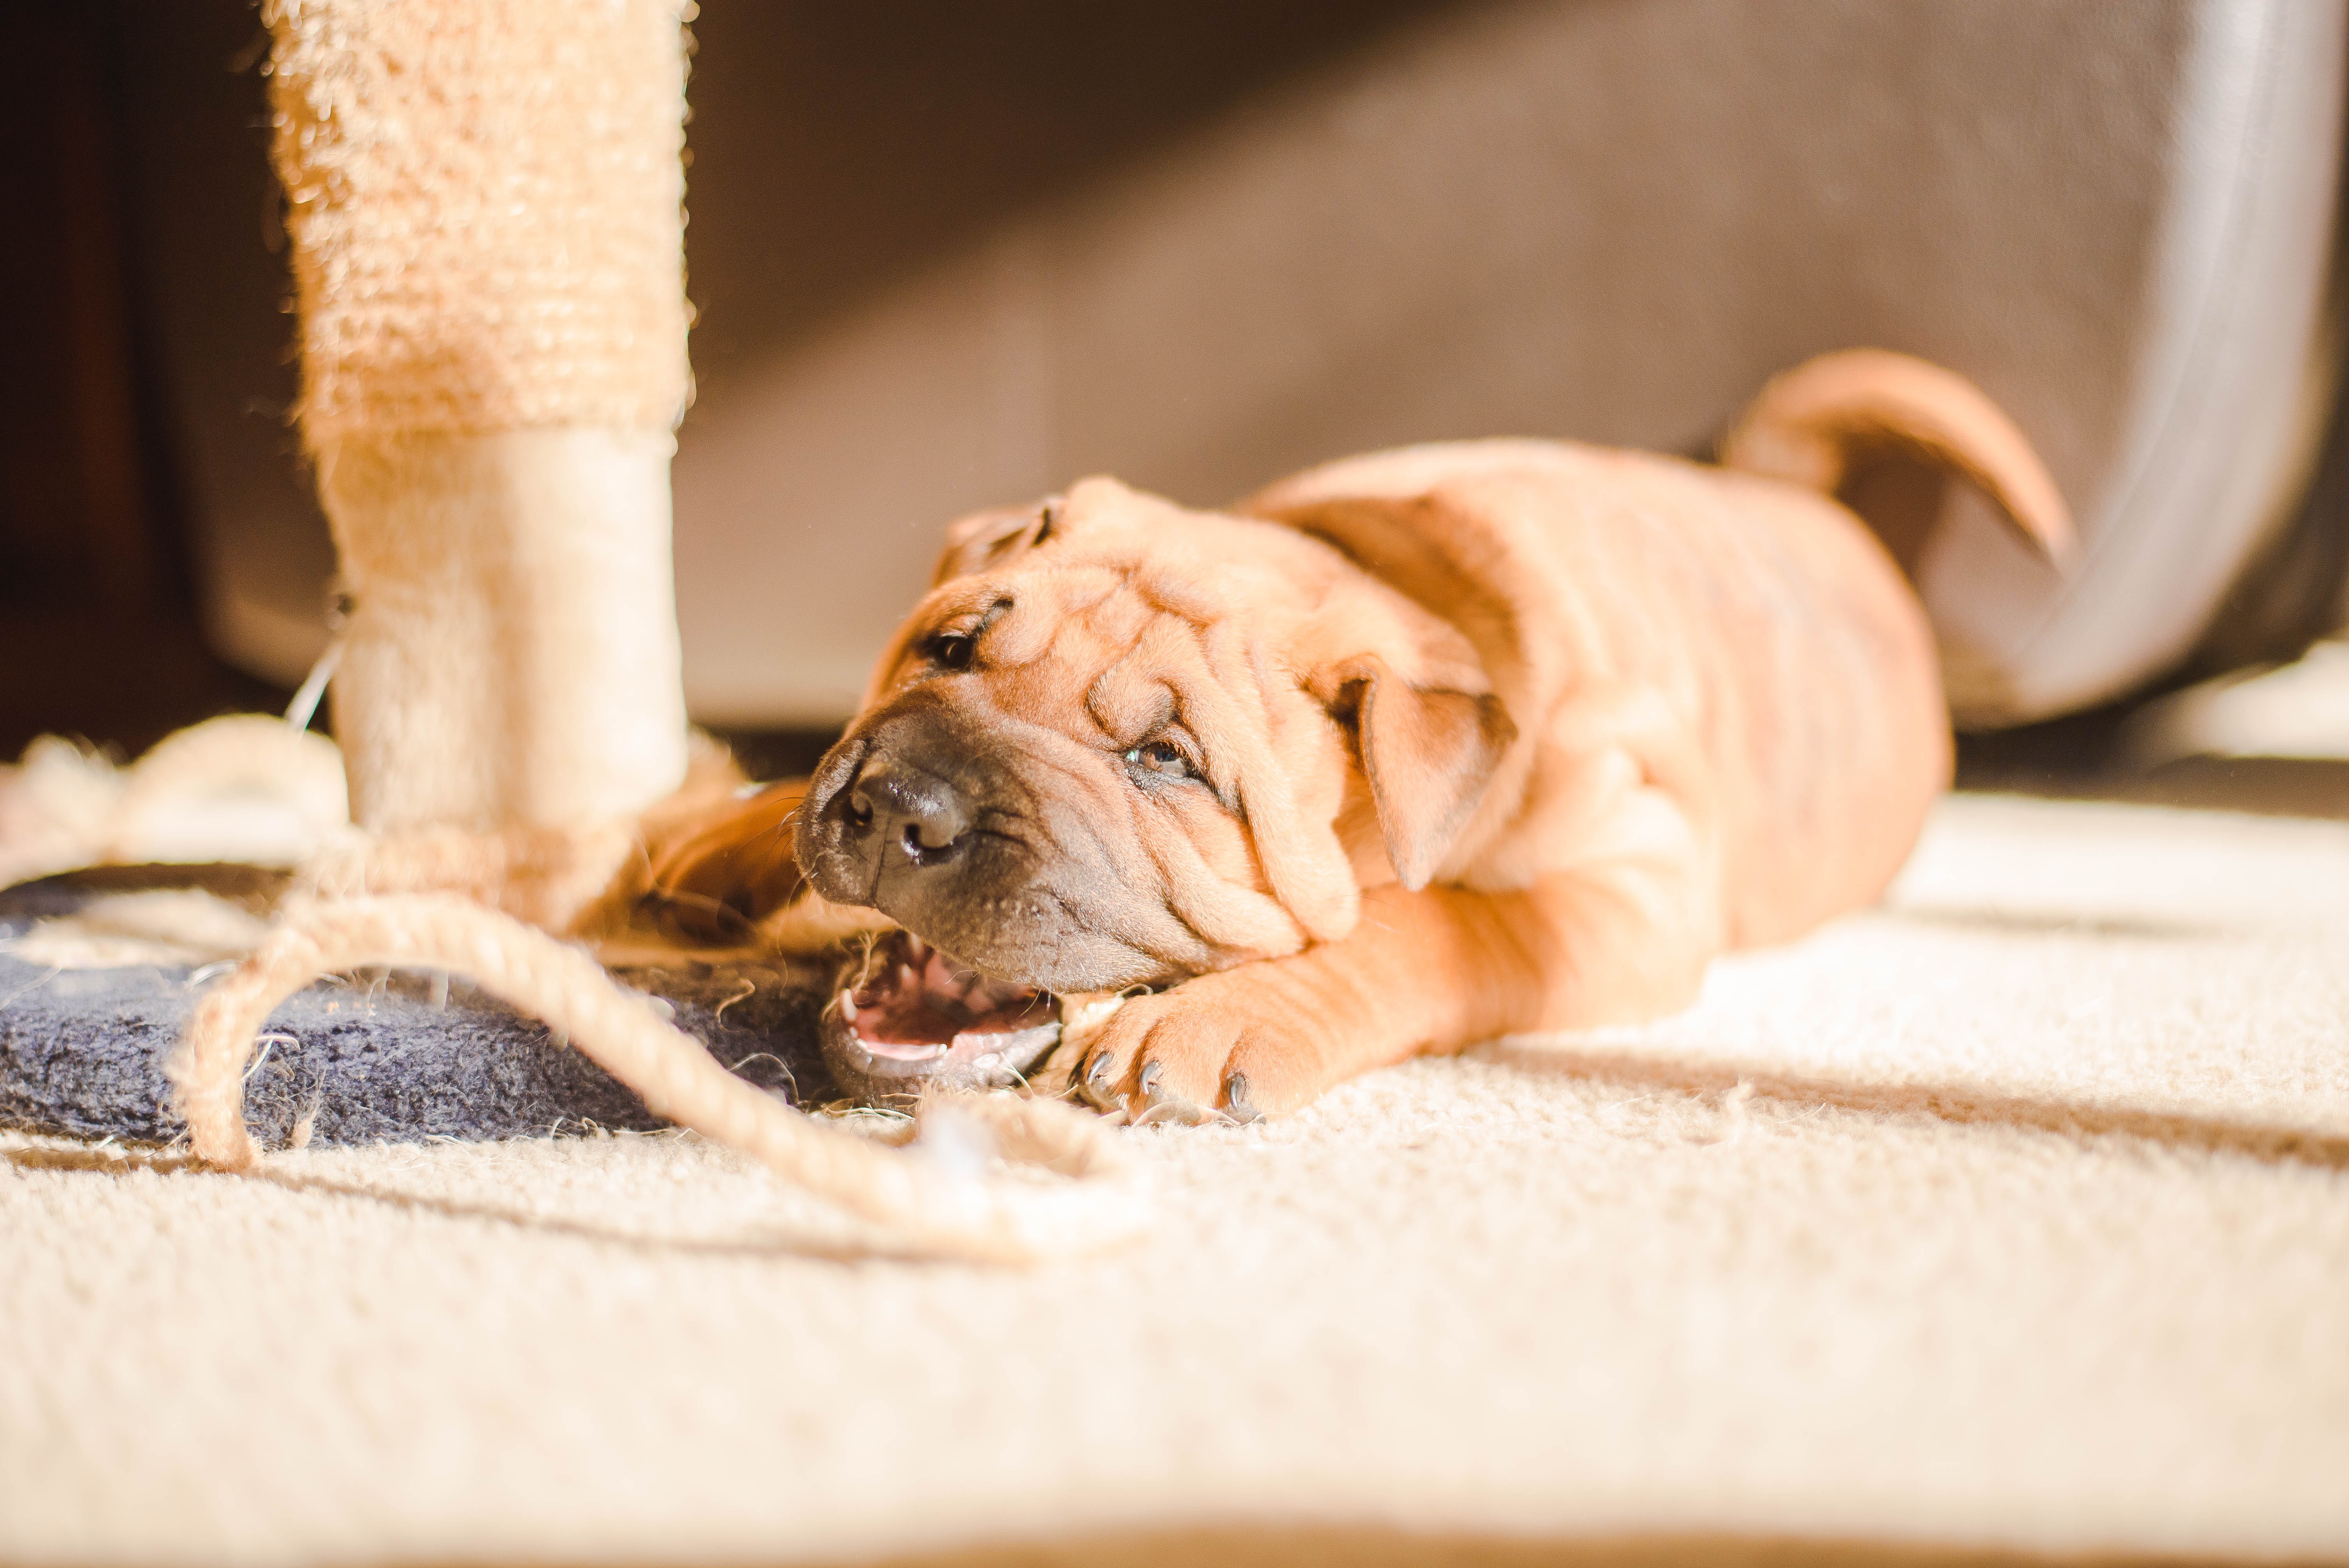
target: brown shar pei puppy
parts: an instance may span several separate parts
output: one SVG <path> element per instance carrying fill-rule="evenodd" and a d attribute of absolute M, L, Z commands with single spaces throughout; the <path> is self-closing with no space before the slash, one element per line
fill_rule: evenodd
<path fill-rule="evenodd" d="M 1529 439 L 1435 444 L 1347 459 L 1281 481 L 1226 512 L 1195 511 L 1095 477 L 1040 505 L 988 512 L 955 524 L 935 584 L 885 652 L 864 709 L 809 786 L 795 833 L 798 864 L 823 900 L 878 910 L 913 934 L 848 1004 L 862 1038 L 895 1039 L 926 1016 L 938 1038 L 988 1015 L 1030 1020 L 1040 995 L 1140 988 L 1094 1037 L 1076 1081 L 1100 1105 L 1250 1116 L 1294 1108 L 1364 1068 L 1500 1035 L 1644 1020 L 1687 1006 L 1716 953 L 1788 939 L 1879 895 L 1951 775 L 1951 742 L 1928 621 L 1901 571 L 1859 519 L 1830 499 L 1854 450 L 1900 445 L 1963 472 L 2051 557 L 2069 543 L 2064 502 L 2017 430 L 1971 384 L 1918 361 L 1862 350 L 1817 359 L 1771 384 L 1711 468 L 1655 455 Z M 778 801 L 741 809 L 774 845 Z"/>

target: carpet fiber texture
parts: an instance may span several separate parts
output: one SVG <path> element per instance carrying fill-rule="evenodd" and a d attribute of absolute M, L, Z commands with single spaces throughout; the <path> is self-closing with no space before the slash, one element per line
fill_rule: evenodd
<path fill-rule="evenodd" d="M 1124 1134 L 1154 1185 L 1155 1233 L 1124 1252 L 1022 1272 L 892 1262 L 739 1159 L 678 1133 L 287 1151 L 250 1179 L 191 1171 L 168 1154 L 0 1134 L 0 1563 L 1526 1562 L 1972 1561 L 1982 1553 L 2349 1558 L 2349 824 L 1963 797 L 1947 803 L 1892 900 L 1791 948 L 1721 964 L 1694 1011 L 1652 1026 L 1486 1048 L 1370 1076 L 1286 1121 Z"/>

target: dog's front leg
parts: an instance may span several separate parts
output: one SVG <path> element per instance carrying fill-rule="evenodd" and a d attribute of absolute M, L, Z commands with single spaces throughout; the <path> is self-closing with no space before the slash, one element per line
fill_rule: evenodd
<path fill-rule="evenodd" d="M 1350 936 L 1286 957 L 1200 976 L 1163 993 L 1129 999 L 1102 1027 L 1074 1075 L 1081 1091 L 1099 1105 L 1192 1119 L 1215 1107 L 1241 1119 L 1300 1107 L 1340 1080 L 1421 1052 L 1448 1052 L 1504 1033 L 1636 1021 L 1676 1010 L 1692 1000 L 1705 964 L 1720 946 L 1720 919 L 1692 877 L 1637 863 L 1549 875 L 1524 892 L 1488 893 L 1440 886 L 1412 892 L 1392 885 L 1366 893 L 1360 923 Z"/>

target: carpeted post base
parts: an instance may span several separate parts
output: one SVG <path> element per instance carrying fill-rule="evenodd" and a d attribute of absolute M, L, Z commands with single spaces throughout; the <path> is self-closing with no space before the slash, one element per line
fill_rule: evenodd
<path fill-rule="evenodd" d="M 317 985 L 274 1012 L 245 1092 L 247 1123 L 265 1148 L 300 1141 L 328 1147 L 444 1138 L 483 1140 L 664 1126 L 634 1094 L 534 1021 L 458 981 L 382 974 Z M 0 1129 L 167 1143 L 183 1131 L 162 1071 L 205 977 L 201 969 L 150 965 L 59 970 L 0 954 Z M 669 1002 L 677 1024 L 744 1078 L 806 1107 L 840 1098 L 817 1046 L 816 1022 L 823 999 L 821 977 L 775 967 L 699 964 L 621 972 L 626 983 Z M 68 914 L 135 877 L 146 888 L 189 882 L 196 873 L 176 868 L 118 868 L 103 873 L 58 876 L 0 892 L 0 944 L 23 934 L 41 918 Z"/>

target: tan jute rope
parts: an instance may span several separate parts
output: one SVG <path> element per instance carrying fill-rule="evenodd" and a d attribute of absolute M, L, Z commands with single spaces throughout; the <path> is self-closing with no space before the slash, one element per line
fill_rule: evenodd
<path fill-rule="evenodd" d="M 347 438 L 426 432 L 476 434 L 561 425 L 667 432 L 690 397 L 683 268 L 683 137 L 688 0 L 523 4 L 473 0 L 263 0 L 274 46 L 270 66 L 274 163 L 284 185 L 299 311 L 303 434 L 316 450 Z"/>
<path fill-rule="evenodd" d="M 648 998 L 620 988 L 589 954 L 502 913 L 452 894 L 415 894 L 322 902 L 291 911 L 263 945 L 201 999 L 168 1069 L 197 1155 L 222 1170 L 250 1170 L 261 1156 L 243 1119 L 243 1078 L 257 1032 L 276 1005 L 321 975 L 377 965 L 454 972 L 545 1023 L 641 1097 L 654 1113 L 751 1156 L 785 1179 L 882 1228 L 894 1250 L 1011 1264 L 1090 1250 L 1136 1235 L 1146 1213 L 1133 1182 L 1116 1171 L 1094 1119 L 1057 1101 L 1001 1096 L 959 1098 L 925 1107 L 925 1127 L 943 1113 L 979 1120 L 1011 1169 L 999 1175 L 957 1169 L 953 1162 L 824 1128 L 724 1069 L 700 1044 L 662 1019 Z"/>

